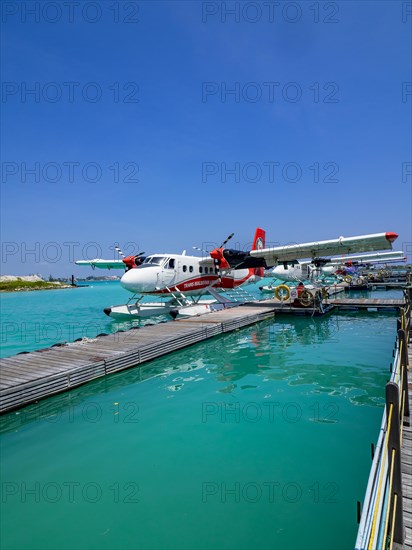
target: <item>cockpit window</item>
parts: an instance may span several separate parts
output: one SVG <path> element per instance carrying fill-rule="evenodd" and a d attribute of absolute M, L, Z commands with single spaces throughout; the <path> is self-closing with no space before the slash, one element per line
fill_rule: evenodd
<path fill-rule="evenodd" d="M 150 256 L 148 257 L 147 257 L 144 263 L 145 264 L 157 265 L 161 265 L 165 259 L 165 257 L 163 256 Z"/>

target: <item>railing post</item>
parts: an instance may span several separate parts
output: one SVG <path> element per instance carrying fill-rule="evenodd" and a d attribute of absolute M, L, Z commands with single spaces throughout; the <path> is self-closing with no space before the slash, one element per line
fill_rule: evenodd
<path fill-rule="evenodd" d="M 407 369 L 409 369 L 408 348 L 408 344 L 406 334 L 406 330 L 402 329 L 398 329 L 398 335 L 399 347 L 401 342 L 403 342 L 402 349 L 402 353 L 400 359 L 402 365 L 406 366 Z"/>
<path fill-rule="evenodd" d="M 397 499 L 395 520 L 394 533 L 394 542 L 403 544 L 405 536 L 403 521 L 402 483 L 401 472 L 401 457 L 400 434 L 399 399 L 399 388 L 397 384 L 393 382 L 386 383 L 386 400 L 387 418 L 389 418 L 390 407 L 391 403 L 393 406 L 392 419 L 388 443 L 388 468 L 390 472 L 392 461 L 392 450 L 395 450 L 393 479 L 392 492 L 389 496 L 390 500 L 391 510 L 393 510 L 394 499 L 394 495 L 397 494 Z"/>
<path fill-rule="evenodd" d="M 408 297 L 407 295 L 406 306 L 405 325 L 406 337 L 407 341 L 409 340 L 409 336 L 411 319 L 411 310 L 412 298 L 410 294 Z M 412 293 L 412 287 L 411 285 L 410 290 Z"/>
<path fill-rule="evenodd" d="M 409 392 L 408 383 L 408 373 L 409 365 L 407 340 L 406 335 L 406 331 L 402 329 L 398 331 L 398 339 L 400 344 L 402 341 L 402 351 L 400 359 L 400 364 L 401 368 L 400 371 L 402 378 L 400 382 L 400 386 L 405 390 L 405 397 L 404 416 L 408 418 L 408 422 L 410 415 L 409 401 L 409 397 L 408 392 Z"/>
<path fill-rule="evenodd" d="M 411 303 L 412 301 L 412 274 L 409 274 L 409 278 L 408 276 L 407 281 L 406 291 L 408 295 L 409 303 Z"/>
<path fill-rule="evenodd" d="M 408 343 L 409 338 L 410 322 L 410 304 L 408 300 L 407 300 L 404 308 L 401 308 L 401 328 L 406 331 L 405 332 L 406 336 L 406 340 Z"/>

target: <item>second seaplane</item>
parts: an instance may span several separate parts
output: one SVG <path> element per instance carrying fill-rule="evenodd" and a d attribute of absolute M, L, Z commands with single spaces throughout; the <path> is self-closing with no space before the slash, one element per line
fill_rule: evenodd
<path fill-rule="evenodd" d="M 206 253 L 203 257 L 180 254 L 158 253 L 144 257 L 142 253 L 115 261 L 98 259 L 76 261 L 76 265 L 87 265 L 100 268 L 121 268 L 126 270 L 120 281 L 123 288 L 134 294 L 126 304 L 105 308 L 104 312 L 114 319 L 123 320 L 157 315 L 170 314 L 174 319 L 178 316 L 195 316 L 233 305 L 233 299 L 225 295 L 225 291 L 232 290 L 247 284 L 257 282 L 263 278 L 265 269 L 281 264 L 285 266 L 303 258 L 309 258 L 314 261 L 336 254 L 347 254 L 361 252 L 392 249 L 392 243 L 399 235 L 390 232 L 321 241 L 308 243 L 265 248 L 266 231 L 257 227 L 251 249 L 247 251 L 226 248 L 226 244 L 233 238 L 233 233 L 218 247 Z M 155 296 L 163 300 L 149 303 L 143 299 L 147 296 Z M 207 295 L 209 299 L 201 299 Z"/>
<path fill-rule="evenodd" d="M 278 265 L 269 271 L 265 271 L 265 277 L 272 277 L 283 281 L 292 282 L 298 282 L 308 280 L 313 281 L 321 279 L 321 277 L 331 275 L 341 275 L 343 276 L 354 273 L 357 269 L 375 264 L 383 264 L 405 262 L 406 258 L 403 252 L 399 251 L 392 251 L 390 252 L 382 252 L 367 254 L 361 254 L 343 257 L 333 257 L 315 262 L 311 260 L 297 262 L 293 265 Z"/>

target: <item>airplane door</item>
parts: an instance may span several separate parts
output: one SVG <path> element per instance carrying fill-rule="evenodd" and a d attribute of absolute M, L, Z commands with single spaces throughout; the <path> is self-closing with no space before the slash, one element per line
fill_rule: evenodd
<path fill-rule="evenodd" d="M 170 258 L 165 264 L 162 269 L 162 285 L 168 287 L 172 286 L 175 282 L 176 268 L 176 261 L 174 258 Z"/>

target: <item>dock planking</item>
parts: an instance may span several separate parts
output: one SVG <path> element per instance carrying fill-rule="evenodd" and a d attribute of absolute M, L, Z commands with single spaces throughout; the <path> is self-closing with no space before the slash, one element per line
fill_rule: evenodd
<path fill-rule="evenodd" d="M 54 346 L 45 349 L 18 355 L 0 360 L 0 413 L 4 413 L 38 400 L 70 389 L 104 376 L 130 368 L 199 342 L 207 340 L 217 335 L 229 332 L 273 317 L 281 309 L 283 313 L 312 313 L 314 308 L 293 308 L 289 305 L 280 303 L 276 298 L 262 301 L 249 302 L 239 306 L 222 310 L 197 317 L 179 319 L 175 321 L 140 327 L 134 327 L 128 330 L 99 336 L 93 339 Z M 363 300 L 361 305 L 359 299 L 329 300 L 328 310 L 333 309 L 335 300 L 364 307 L 378 307 L 403 307 L 403 300 Z"/>
<path fill-rule="evenodd" d="M 182 348 L 266 319 L 274 318 L 274 309 L 268 304 L 261 305 L 257 302 L 208 314 L 206 320 L 204 316 L 145 326 L 111 334 L 101 335 L 92 340 L 74 342 L 28 353 L 24 353 L 0 360 L 0 412 L 4 413 L 38 400 L 73 388 L 109 374 L 133 367 Z"/>
<path fill-rule="evenodd" d="M 402 475 L 402 488 L 403 510 L 405 537 L 403 548 L 408 550 L 412 548 L 412 474 L 412 432 L 410 426 L 404 426 L 403 428 L 402 451 L 401 449 L 402 457 L 401 467 Z"/>
<path fill-rule="evenodd" d="M 404 423 L 402 436 L 401 459 L 402 483 L 403 514 L 405 534 L 405 540 L 402 546 L 403 550 L 412 550 L 412 427 L 410 419 Z M 409 365 L 411 368 L 412 362 L 412 348 L 411 343 L 409 343 L 408 354 Z M 410 403 L 410 394 L 412 390 L 412 384 L 409 380 L 408 389 L 408 397 Z M 409 367 L 409 378 L 411 371 Z"/>
<path fill-rule="evenodd" d="M 373 299 L 369 298 L 332 298 L 327 301 L 327 303 L 336 307 L 340 308 L 363 309 L 371 309 L 375 308 L 380 309 L 397 309 L 403 307 L 405 303 L 403 299 L 381 299 L 377 298 Z"/>

